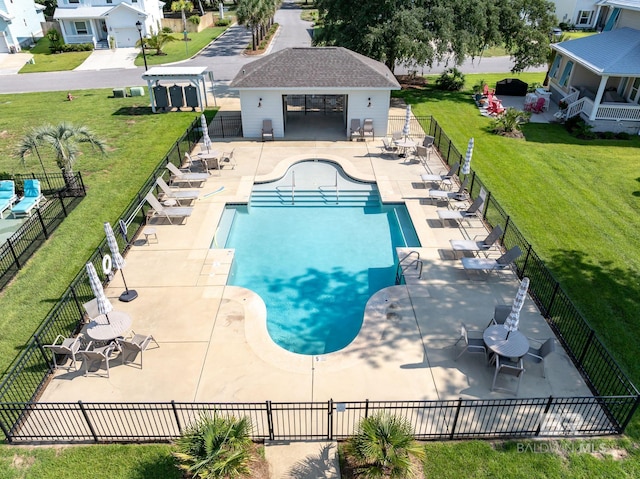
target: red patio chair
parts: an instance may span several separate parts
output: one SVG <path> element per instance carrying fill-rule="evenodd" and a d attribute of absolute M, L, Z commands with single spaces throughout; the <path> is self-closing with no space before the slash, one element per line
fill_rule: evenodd
<path fill-rule="evenodd" d="M 528 111 L 530 111 L 534 113 L 540 113 L 543 111 L 545 104 L 545 98 L 541 97 L 539 97 L 536 102 L 529 105 L 529 107 Z"/>

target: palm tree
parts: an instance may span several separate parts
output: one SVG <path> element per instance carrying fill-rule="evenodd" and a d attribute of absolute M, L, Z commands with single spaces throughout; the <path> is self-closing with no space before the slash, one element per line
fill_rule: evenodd
<path fill-rule="evenodd" d="M 177 40 L 170 34 L 162 32 L 154 33 L 153 27 L 152 29 L 151 27 L 149 36 L 142 39 L 142 41 L 138 40 L 136 46 L 142 47 L 143 43 L 150 48 L 156 48 L 156 56 L 165 55 L 162 49 L 166 44 Z"/>
<path fill-rule="evenodd" d="M 181 13 L 183 25 L 183 31 L 186 32 L 187 30 L 187 23 L 185 11 L 192 12 L 194 7 L 192 2 L 188 0 L 177 0 L 172 2 L 171 7 L 171 11 L 175 12 L 180 11 Z"/>
<path fill-rule="evenodd" d="M 103 155 L 106 155 L 105 143 L 87 128 L 83 126 L 75 126 L 66 122 L 56 125 L 45 125 L 32 129 L 22 140 L 19 147 L 18 154 L 23 162 L 25 155 L 36 150 L 39 145 L 48 145 L 55 153 L 57 166 L 61 169 L 67 188 L 76 189 L 76 183 L 73 168 L 77 155 L 80 151 L 80 144 L 88 143 Z"/>
<path fill-rule="evenodd" d="M 231 417 L 225 418 L 215 415 L 213 417 L 203 416 L 197 423 L 185 430 L 175 443 L 177 451 L 172 453 L 179 462 L 179 468 L 191 474 L 193 478 L 210 479 L 234 478 L 249 474 L 249 464 L 251 460 L 251 442 L 249 435 L 251 428 L 250 420 L 245 417 L 241 419 Z"/>
<path fill-rule="evenodd" d="M 16 152 L 24 166 L 26 163 L 26 156 L 31 153 L 35 153 L 37 157 L 48 185 L 49 189 L 51 189 L 51 187 L 42 158 L 38 149 L 38 142 L 37 138 L 39 137 L 42 127 L 37 128 L 33 128 L 21 139 Z"/>
<path fill-rule="evenodd" d="M 411 461 L 411 456 L 421 459 L 424 458 L 424 448 L 413 439 L 413 432 L 410 424 L 406 419 L 385 413 L 380 413 L 364 419 L 359 424 L 355 435 L 348 440 L 345 447 L 345 451 L 355 462 L 357 473 L 368 479 L 387 478 L 403 478 L 412 477 L 414 473 Z"/>

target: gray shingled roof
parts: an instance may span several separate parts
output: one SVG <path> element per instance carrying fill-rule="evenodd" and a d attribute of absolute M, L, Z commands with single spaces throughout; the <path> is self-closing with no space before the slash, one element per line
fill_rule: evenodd
<path fill-rule="evenodd" d="M 578 61 L 591 70 L 601 75 L 626 76 L 640 76 L 640 30 L 628 28 L 622 28 L 559 43 L 553 46 L 559 53 L 564 54 Z"/>
<path fill-rule="evenodd" d="M 342 47 L 317 47 L 315 48 L 290 48 L 279 51 L 245 65 L 232 81 L 230 87 L 239 89 L 292 88 L 334 88 L 401 89 L 393 74 L 384 64 Z"/>

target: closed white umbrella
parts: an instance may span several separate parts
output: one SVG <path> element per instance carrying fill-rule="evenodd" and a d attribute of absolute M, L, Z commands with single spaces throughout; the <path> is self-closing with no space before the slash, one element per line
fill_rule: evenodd
<path fill-rule="evenodd" d="M 406 115 L 404 127 L 402 131 L 403 135 L 404 135 L 405 139 L 409 137 L 411 130 L 411 105 L 407 105 L 406 110 Z"/>
<path fill-rule="evenodd" d="M 125 288 L 125 292 L 120 295 L 119 300 L 125 302 L 130 302 L 139 296 L 135 290 L 128 290 L 128 288 L 122 271 L 125 265 L 125 261 L 119 251 L 119 248 L 115 236 L 110 223 L 106 222 L 105 221 L 104 226 L 106 237 L 111 253 L 113 265 L 121 274 Z"/>
<path fill-rule="evenodd" d="M 513 303 L 511 311 L 504 324 L 504 328 L 508 330 L 507 339 L 510 332 L 518 330 L 519 324 L 519 318 L 521 310 L 525 301 L 529 284 L 529 278 L 525 276 L 522 280 Z"/>
<path fill-rule="evenodd" d="M 462 174 L 467 175 L 471 173 L 470 166 L 471 161 L 474 145 L 474 138 L 471 138 L 469 141 L 467 150 L 464 163 L 463 164 L 461 171 Z"/>
<path fill-rule="evenodd" d="M 113 311 L 113 306 L 105 294 L 100 280 L 93 264 L 89 262 L 86 265 L 86 269 L 92 291 L 96 299 L 97 306 L 99 313 L 105 315 L 109 323 L 108 313 Z"/>
<path fill-rule="evenodd" d="M 201 114 L 201 124 L 203 132 L 203 141 L 204 145 L 207 149 L 207 152 L 211 151 L 210 150 L 211 144 L 211 140 L 209 136 L 208 127 L 206 118 L 204 114 Z"/>

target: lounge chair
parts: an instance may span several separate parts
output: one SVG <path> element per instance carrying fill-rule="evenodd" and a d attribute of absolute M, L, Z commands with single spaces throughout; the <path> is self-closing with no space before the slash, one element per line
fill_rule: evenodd
<path fill-rule="evenodd" d="M 502 235 L 504 230 L 497 224 L 492 230 L 484 239 L 480 240 L 476 239 L 477 237 L 472 240 L 450 240 L 451 245 L 454 252 L 472 252 L 476 254 L 479 252 L 485 252 L 485 256 L 488 251 L 495 247 L 496 243 Z"/>
<path fill-rule="evenodd" d="M 40 180 L 35 179 L 24 180 L 24 196 L 18 203 L 13 206 L 12 211 L 13 217 L 30 215 L 33 209 L 38 207 L 40 203 L 44 198 L 41 192 L 40 185 Z"/>
<path fill-rule="evenodd" d="M 112 342 L 105 346 L 97 347 L 93 347 L 93 343 L 91 340 L 85 350 L 79 352 L 79 353 L 83 360 L 84 375 L 87 376 L 89 372 L 95 373 L 96 375 L 100 376 L 99 371 L 103 363 L 105 363 L 106 371 L 106 377 L 109 377 L 109 363 L 113 353 L 117 347 L 116 343 Z"/>
<path fill-rule="evenodd" d="M 469 181 L 469 176 L 466 176 L 464 180 L 461 182 L 460 186 L 457 191 L 440 190 L 436 190 L 430 189 L 428 192 L 427 198 L 437 200 L 445 200 L 449 201 L 453 200 L 458 201 L 462 201 L 467 199 L 467 193 L 466 189 Z"/>
<path fill-rule="evenodd" d="M 468 222 L 472 218 L 477 218 L 480 213 L 481 215 L 486 195 L 481 190 L 481 193 L 466 210 L 437 210 L 436 212 L 441 222 L 443 227 L 445 227 L 445 220 L 455 220 L 459 226 L 462 219 Z"/>
<path fill-rule="evenodd" d="M 13 180 L 4 180 L 0 182 L 0 219 L 4 218 L 3 213 L 5 210 L 9 209 L 14 205 L 18 198 L 15 192 L 15 184 Z"/>
<path fill-rule="evenodd" d="M 170 224 L 173 224 L 171 218 L 182 218 L 183 221 L 193 213 L 193 207 L 165 207 L 155 198 L 151 192 L 146 195 L 145 199 L 150 205 L 152 209 L 150 211 L 152 217 L 159 216 L 163 216 L 168 219 Z"/>
<path fill-rule="evenodd" d="M 170 183 L 187 183 L 191 188 L 193 183 L 200 185 L 208 179 L 210 175 L 207 173 L 194 173 L 182 171 L 175 166 L 171 163 L 167 163 L 166 167 L 171 173 L 171 178 Z"/>
<path fill-rule="evenodd" d="M 374 138 L 374 133 L 373 120 L 371 119 L 365 119 L 361 134 L 363 138 L 369 137 Z"/>
<path fill-rule="evenodd" d="M 152 335 L 137 334 L 134 332 L 132 337 L 118 340 L 117 343 L 121 351 L 122 360 L 122 364 L 134 362 L 137 355 L 140 354 L 140 370 L 143 366 L 143 357 L 142 353 L 148 348 L 151 342 L 155 343 L 156 347 L 159 348 L 159 345 Z"/>
<path fill-rule="evenodd" d="M 452 186 L 452 177 L 457 173 L 460 166 L 460 162 L 456 162 L 447 172 L 440 174 L 422 174 L 421 177 L 426 189 L 426 183 L 434 183 L 439 185 Z"/>
<path fill-rule="evenodd" d="M 490 258 L 466 257 L 460 258 L 465 271 L 475 270 L 476 271 L 487 271 L 490 273 L 491 271 L 502 270 L 510 268 L 512 264 L 522 253 L 519 247 L 516 245 L 497 259 Z"/>
<path fill-rule="evenodd" d="M 273 142 L 274 138 L 274 134 L 273 130 L 272 121 L 271 119 L 264 119 L 262 128 L 261 133 L 261 137 L 263 142 L 267 139 L 271 139 Z"/>
<path fill-rule="evenodd" d="M 351 119 L 350 127 L 349 132 L 349 137 L 351 141 L 354 138 L 358 139 L 362 138 L 362 133 L 363 131 L 359 119 Z"/>
<path fill-rule="evenodd" d="M 52 345 L 44 345 L 44 348 L 50 349 L 52 353 L 54 365 L 54 370 L 59 368 L 56 358 L 56 355 L 64 355 L 66 361 L 67 356 L 71 357 L 73 369 L 77 371 L 76 360 L 76 355 L 79 351 L 82 343 L 81 342 L 83 335 L 81 334 L 74 338 L 65 338 L 61 335 L 57 336 Z M 59 344 L 58 341 L 62 341 Z"/>
<path fill-rule="evenodd" d="M 179 203 L 182 201 L 192 201 L 196 200 L 199 196 L 199 192 L 190 190 L 184 190 L 172 188 L 166 183 L 162 177 L 158 177 L 155 182 L 162 191 L 159 201 L 162 201 L 166 199 L 175 199 Z"/>

